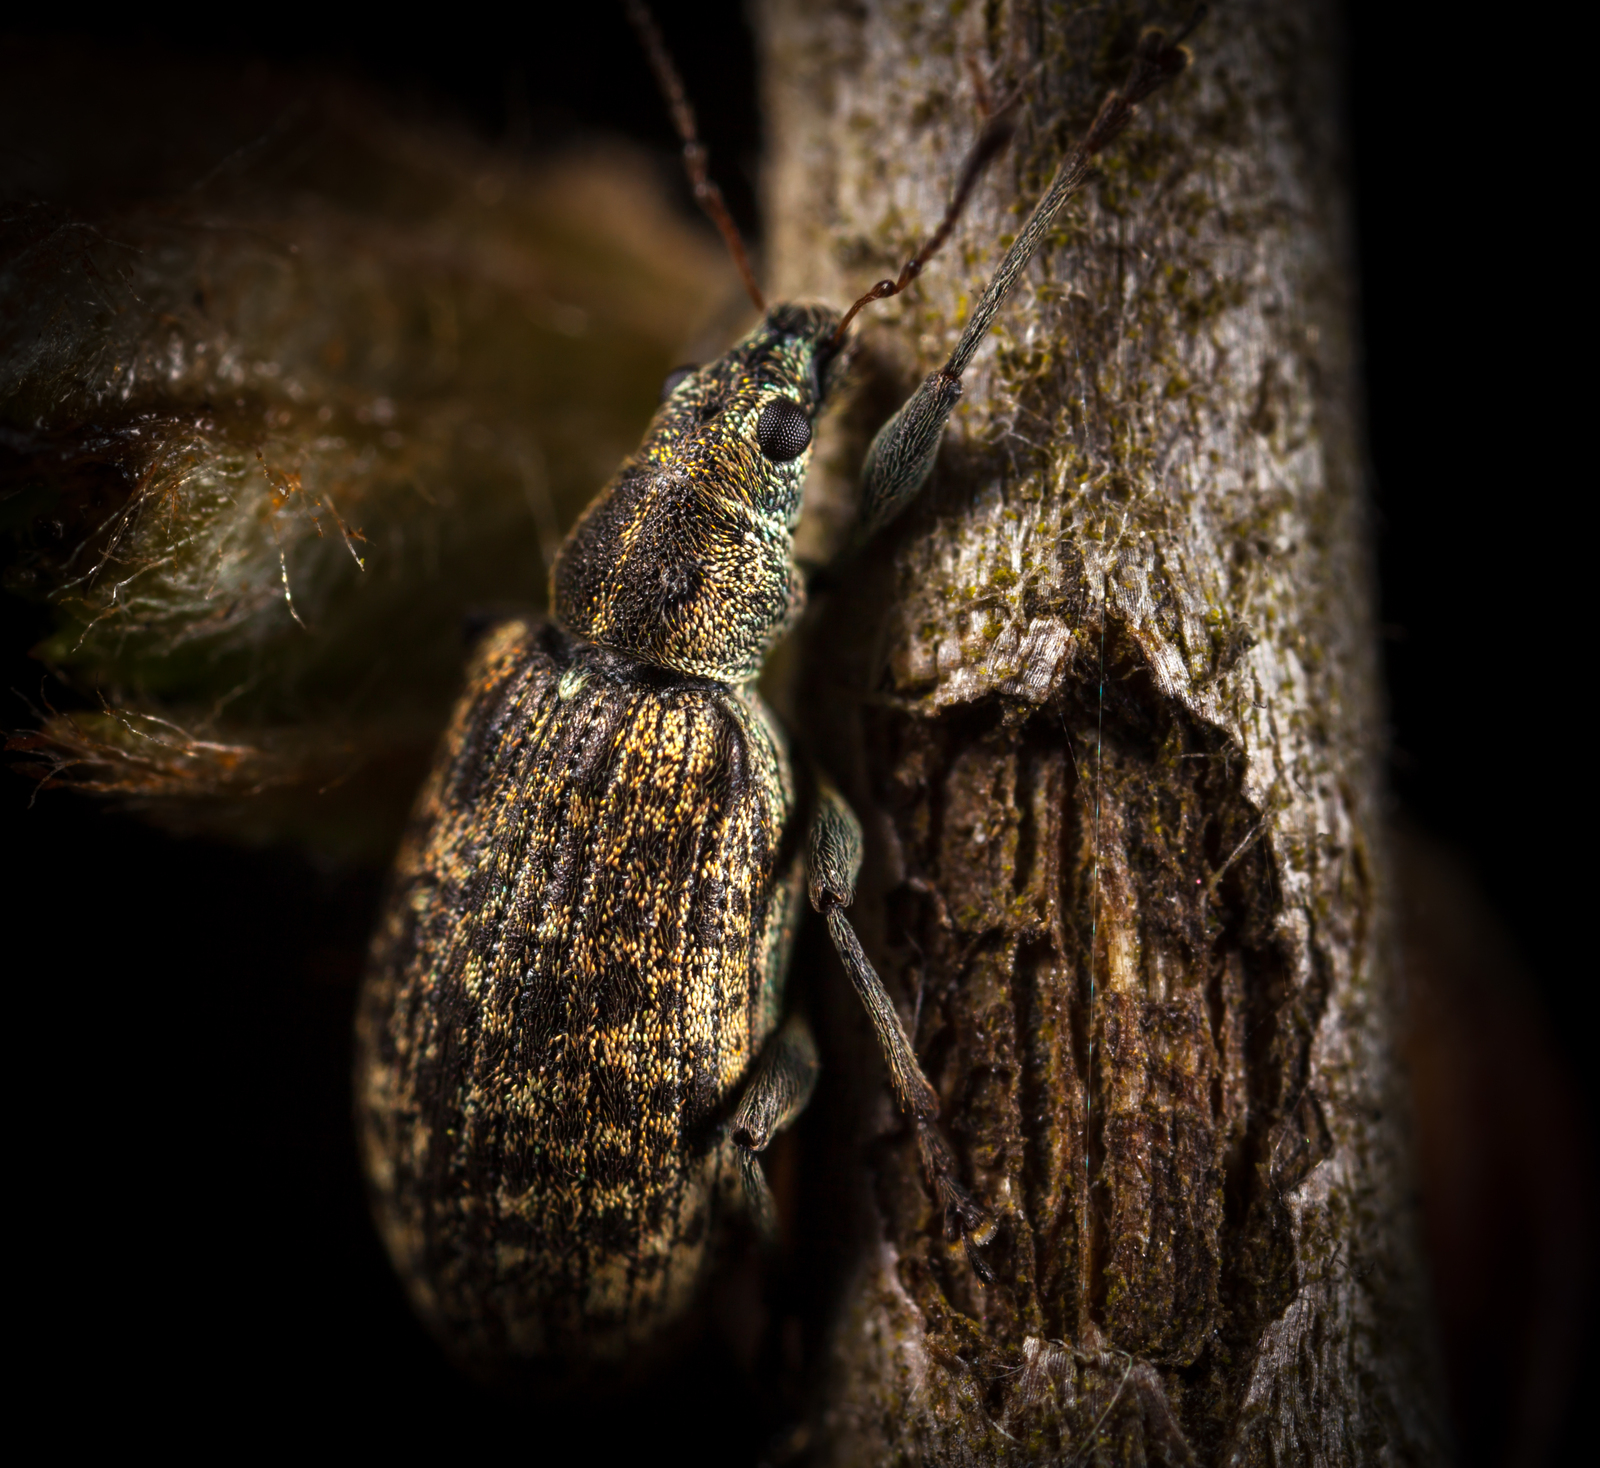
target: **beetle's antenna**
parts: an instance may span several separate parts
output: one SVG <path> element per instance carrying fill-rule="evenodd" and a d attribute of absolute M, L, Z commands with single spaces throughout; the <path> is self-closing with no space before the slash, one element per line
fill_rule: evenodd
<path fill-rule="evenodd" d="M 1093 158 L 1124 131 L 1140 101 L 1184 70 L 1192 57 L 1182 42 L 1206 15 L 1207 5 L 1200 4 L 1182 31 L 1170 41 L 1160 29 L 1149 28 L 1139 37 L 1131 73 L 1123 87 L 1107 96 L 1083 140 L 1073 152 L 1063 159 L 1051 184 L 1002 261 L 942 371 L 947 378 L 959 379 L 1024 267 L 1034 254 L 1064 203 L 1087 182 Z"/>
<path fill-rule="evenodd" d="M 987 166 L 1004 150 L 1015 133 L 1023 91 L 1019 86 L 988 118 L 966 159 L 950 202 L 937 229 L 909 260 L 896 280 L 882 279 L 855 302 L 844 315 L 832 339 L 835 346 L 841 343 L 852 320 L 869 303 L 899 294 L 918 277 L 927 263 L 947 240 Z"/>
<path fill-rule="evenodd" d="M 706 149 L 698 138 L 694 112 L 679 75 L 652 15 L 642 0 L 625 0 L 627 14 L 643 45 L 683 145 L 683 159 L 696 201 L 721 233 L 746 290 L 758 310 L 765 311 L 765 303 L 743 241 L 716 183 L 708 175 Z"/>
<path fill-rule="evenodd" d="M 945 365 L 931 374 L 874 437 L 863 469 L 857 535 L 862 540 L 895 516 L 923 486 L 932 470 L 944 428 L 963 392 L 962 376 L 1015 282 L 1043 240 L 1066 199 L 1086 182 L 1093 157 L 1124 130 L 1138 102 L 1183 70 L 1191 57 L 1179 43 L 1204 16 L 1203 5 L 1174 42 L 1158 30 L 1146 30 L 1138 40 L 1128 81 L 1105 99 L 1081 144 L 1063 160 L 1051 184 L 1001 262 Z M 906 267 L 899 282 L 882 282 L 852 307 L 839 331 L 867 301 L 895 294 L 950 231 L 953 220 L 988 156 L 980 139 L 949 212 L 928 246 Z"/>

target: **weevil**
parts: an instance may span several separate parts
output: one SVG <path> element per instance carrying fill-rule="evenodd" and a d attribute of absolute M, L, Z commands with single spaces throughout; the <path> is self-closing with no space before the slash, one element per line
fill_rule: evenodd
<path fill-rule="evenodd" d="M 815 422 L 842 388 L 858 311 L 907 288 L 946 239 L 984 168 L 1008 142 L 1018 101 L 997 108 L 980 132 L 941 223 L 896 279 L 878 282 L 843 314 L 820 304 L 766 305 L 707 169 L 690 108 L 653 23 L 636 3 L 633 14 L 674 115 L 697 197 L 727 238 L 762 320 L 718 361 L 672 375 L 643 441 L 570 531 L 551 572 L 550 618 L 506 622 L 484 638 L 398 857 L 358 1008 L 357 1101 L 364 1159 L 379 1228 L 417 1310 L 457 1359 L 480 1370 L 517 1359 L 601 1371 L 660 1349 L 695 1312 L 724 1241 L 742 1216 L 770 1233 L 774 1209 L 759 1154 L 807 1105 L 819 1069 L 813 1035 L 786 993 L 789 956 L 806 899 L 821 918 L 869 1017 L 952 1240 L 961 1240 L 980 1280 L 995 1217 L 965 1186 L 938 1128 L 939 1100 L 848 917 L 863 854 L 860 823 L 825 775 L 796 763 L 787 734 L 754 688 L 764 657 L 799 615 L 806 591 L 792 551 Z M 1099 152 L 1125 128 L 1137 103 L 1185 66 L 1181 40 L 1146 31 L 1124 86 L 1109 95 L 996 269 L 951 354 L 877 433 L 860 474 L 859 545 L 911 503 L 929 477 L 967 367 L 1016 280 Z"/>

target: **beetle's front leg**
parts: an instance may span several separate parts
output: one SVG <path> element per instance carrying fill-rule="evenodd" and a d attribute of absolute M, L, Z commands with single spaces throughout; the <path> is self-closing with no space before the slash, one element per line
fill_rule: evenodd
<path fill-rule="evenodd" d="M 961 379 L 941 369 L 928 376 L 909 400 L 881 427 L 868 452 L 862 473 L 856 538 L 859 544 L 899 514 L 919 492 L 931 473 L 946 423 L 962 393 Z"/>
<path fill-rule="evenodd" d="M 989 1243 L 997 1227 L 991 1215 L 958 1181 L 955 1161 L 935 1123 L 941 1107 L 936 1093 L 922 1072 L 894 1005 L 864 952 L 844 909 L 852 903 L 862 859 L 862 833 L 858 820 L 840 793 L 820 777 L 817 806 L 810 833 L 808 872 L 810 898 L 815 909 L 824 915 L 832 940 L 869 1015 L 888 1066 L 897 1101 L 916 1126 L 923 1168 L 944 1209 L 947 1239 L 961 1238 L 976 1274 L 987 1283 L 994 1277 L 974 1246 Z"/>
<path fill-rule="evenodd" d="M 803 1016 L 791 1015 L 767 1042 L 729 1123 L 729 1131 L 736 1147 L 747 1204 L 759 1234 L 769 1242 L 776 1237 L 776 1210 L 758 1158 L 773 1137 L 801 1113 L 809 1101 L 817 1076 L 818 1060 L 813 1036 Z"/>

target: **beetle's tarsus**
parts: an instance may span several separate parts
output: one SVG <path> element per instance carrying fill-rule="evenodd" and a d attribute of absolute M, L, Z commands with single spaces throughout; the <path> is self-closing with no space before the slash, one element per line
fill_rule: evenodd
<path fill-rule="evenodd" d="M 810 1027 L 801 1015 L 791 1015 L 766 1043 L 727 1127 L 737 1155 L 748 1212 L 758 1235 L 768 1247 L 776 1242 L 778 1229 L 775 1203 L 758 1158 L 774 1136 L 792 1122 L 808 1105 L 820 1066 Z"/>
<path fill-rule="evenodd" d="M 958 1181 L 955 1161 L 942 1135 L 932 1123 L 919 1121 L 917 1130 L 920 1154 L 928 1181 L 943 1205 L 945 1234 L 949 1242 L 962 1241 L 979 1277 L 987 1283 L 992 1281 L 992 1271 L 975 1256 L 975 1249 L 989 1243 L 997 1232 L 997 1223 L 992 1214 Z"/>
<path fill-rule="evenodd" d="M 964 1235 L 962 1240 L 965 1254 L 974 1273 L 984 1285 L 994 1285 L 996 1277 L 994 1271 L 980 1253 L 975 1240 Z"/>
<path fill-rule="evenodd" d="M 763 1245 L 770 1248 L 776 1243 L 778 1236 L 776 1204 L 761 1167 L 758 1154 L 743 1144 L 736 1146 L 747 1211 L 755 1231 Z"/>

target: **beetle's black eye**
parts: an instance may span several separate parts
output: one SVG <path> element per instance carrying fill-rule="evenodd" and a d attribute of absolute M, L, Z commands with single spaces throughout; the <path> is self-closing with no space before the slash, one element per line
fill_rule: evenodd
<path fill-rule="evenodd" d="M 807 414 L 798 403 L 790 399 L 778 399 L 767 406 L 758 420 L 756 431 L 758 445 L 768 458 L 778 462 L 787 462 L 796 458 L 805 450 L 811 440 L 811 427 Z"/>
<path fill-rule="evenodd" d="M 686 364 L 673 369 L 664 380 L 661 391 L 661 401 L 665 401 L 682 382 L 697 370 L 696 364 Z"/>

